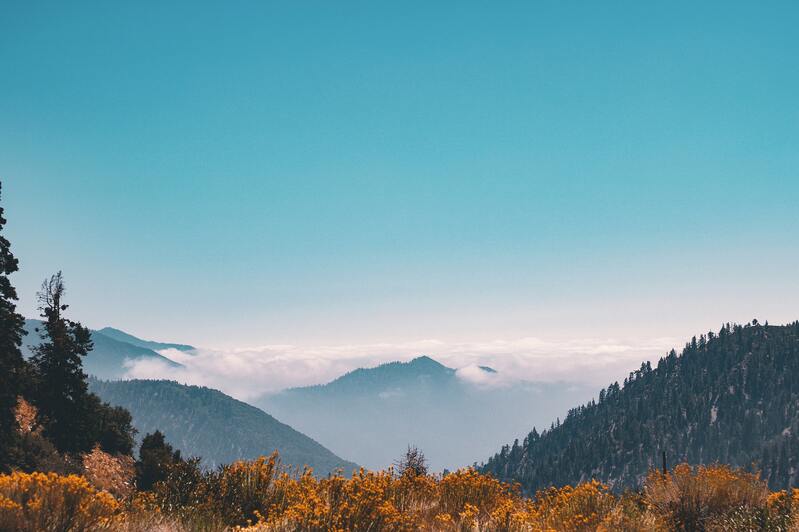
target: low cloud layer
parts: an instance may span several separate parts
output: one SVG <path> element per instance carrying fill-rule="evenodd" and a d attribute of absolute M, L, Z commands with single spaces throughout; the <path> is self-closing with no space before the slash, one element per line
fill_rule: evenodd
<path fill-rule="evenodd" d="M 164 356 L 182 364 L 181 368 L 170 367 L 160 361 L 142 359 L 128 362 L 127 373 L 128 378 L 162 378 L 215 388 L 242 400 L 248 400 L 289 387 L 325 383 L 351 370 L 396 360 L 405 361 L 424 354 L 458 370 L 458 377 L 480 386 L 502 386 L 510 380 L 525 380 L 545 382 L 565 381 L 602 387 L 616 380 L 620 380 L 646 360 L 655 361 L 676 344 L 675 339 L 661 338 L 643 342 L 624 342 L 609 340 L 578 340 L 563 342 L 546 341 L 538 338 L 523 338 L 515 340 L 498 340 L 483 342 L 457 343 L 430 340 L 393 344 L 374 344 L 304 347 L 288 345 L 272 345 L 250 348 L 227 350 L 200 349 L 192 353 L 170 350 L 160 351 Z M 488 366 L 497 370 L 496 374 L 487 373 L 477 366 Z"/>

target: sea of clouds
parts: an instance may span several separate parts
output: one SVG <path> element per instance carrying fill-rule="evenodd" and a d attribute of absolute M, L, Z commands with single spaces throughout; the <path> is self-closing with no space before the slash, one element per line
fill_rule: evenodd
<path fill-rule="evenodd" d="M 172 349 L 160 351 L 162 355 L 183 365 L 177 368 L 155 359 L 137 359 L 127 363 L 127 378 L 166 379 L 214 388 L 245 401 L 290 387 L 326 383 L 347 372 L 362 367 L 372 367 L 389 361 L 407 361 L 421 355 L 427 355 L 447 366 L 456 369 L 458 377 L 482 387 L 503 386 L 519 380 L 584 384 L 601 388 L 614 381 L 621 381 L 631 371 L 638 369 L 643 361 L 649 360 L 654 363 L 670 349 L 678 345 L 673 338 L 659 338 L 643 341 L 590 340 L 548 341 L 537 338 L 458 343 L 430 340 L 401 343 L 385 343 L 307 347 L 288 345 L 272 345 L 235 349 L 198 349 L 189 353 Z M 492 373 L 483 370 L 478 366 L 489 366 L 498 372 Z"/>

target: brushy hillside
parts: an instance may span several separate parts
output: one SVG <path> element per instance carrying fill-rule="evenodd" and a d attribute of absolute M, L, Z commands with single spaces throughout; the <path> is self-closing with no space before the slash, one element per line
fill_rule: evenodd
<path fill-rule="evenodd" d="M 234 399 L 216 390 L 203 387 L 182 385 L 171 381 L 138 380 L 109 382 L 90 380 L 90 389 L 110 404 L 126 408 L 132 415 L 139 437 L 159 429 L 171 444 L 185 455 L 201 457 L 205 466 L 212 467 L 242 459 L 251 459 L 278 450 L 287 463 L 300 467 L 307 465 L 323 476 L 340 468 L 349 474 L 357 465 L 340 458 L 315 441 L 257 408 Z"/>
<path fill-rule="evenodd" d="M 461 379 L 455 371 L 424 355 L 408 362 L 394 362 L 350 372 L 326 384 L 286 390 L 263 398 L 254 403 L 306 434 L 322 442 L 336 453 L 343 454 L 372 469 L 385 468 L 410 444 L 423 448 L 433 470 L 454 469 L 478 462 L 510 438 L 532 426 L 547 427 L 559 416 L 564 416 L 569 408 L 594 396 L 595 389 L 559 383 L 540 383 L 505 380 L 491 368 L 480 368 L 489 383 L 482 385 Z"/>
<path fill-rule="evenodd" d="M 27 531 L 50 530 L 203 531 L 275 532 L 298 531 L 484 531 L 522 532 L 545 531 L 581 532 L 596 531 L 667 531 L 796 530 L 799 524 L 799 490 L 773 493 L 754 475 L 723 466 L 695 467 L 680 465 L 667 474 L 652 471 L 641 490 L 618 495 L 596 481 L 538 492 L 533 498 L 525 498 L 517 488 L 467 468 L 444 476 L 405 471 L 357 472 L 349 478 L 336 475 L 321 479 L 308 474 L 292 474 L 282 470 L 276 456 L 249 462 L 237 462 L 213 472 L 202 472 L 190 463 L 181 463 L 150 491 L 112 495 L 96 484 L 105 475 L 94 475 L 92 482 L 83 477 L 40 473 L 0 475 L 0 529 Z"/>
<path fill-rule="evenodd" d="M 743 467 L 756 466 L 773 489 L 795 486 L 799 480 L 799 323 L 782 326 L 762 325 L 755 321 L 747 325 L 724 326 L 718 333 L 691 339 L 680 356 L 673 351 L 660 360 L 656 368 L 646 364 L 629 376 L 621 387 L 617 383 L 602 391 L 598 400 L 572 410 L 562 424 L 543 433 L 531 432 L 524 440 L 505 447 L 485 464 L 481 470 L 504 480 L 517 481 L 529 492 L 551 485 L 564 485 L 595 478 L 617 487 L 638 485 L 650 467 L 659 467 L 663 450 L 671 463 L 686 461 L 693 464 L 723 463 Z"/>

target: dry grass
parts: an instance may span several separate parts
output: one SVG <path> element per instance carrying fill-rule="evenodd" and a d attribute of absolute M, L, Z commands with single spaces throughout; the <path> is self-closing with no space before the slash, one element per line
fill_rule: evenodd
<path fill-rule="evenodd" d="M 95 488 L 106 491 L 120 499 L 126 499 L 132 496 L 135 490 L 135 464 L 133 458 L 129 456 L 113 456 L 102 451 L 98 445 L 91 452 L 83 455 L 83 474 L 86 478 Z"/>
<path fill-rule="evenodd" d="M 645 498 L 651 512 L 657 515 L 681 530 L 704 530 L 712 523 L 733 512 L 750 512 L 760 509 L 765 509 L 769 493 L 766 483 L 760 480 L 757 475 L 720 465 L 692 467 L 686 464 L 680 464 L 667 474 L 652 472 L 647 479 L 644 490 Z"/>
<path fill-rule="evenodd" d="M 17 405 L 15 411 L 15 419 L 17 423 L 19 433 L 23 435 L 41 432 L 41 428 L 37 422 L 38 412 L 36 408 L 20 396 L 17 401 Z"/>

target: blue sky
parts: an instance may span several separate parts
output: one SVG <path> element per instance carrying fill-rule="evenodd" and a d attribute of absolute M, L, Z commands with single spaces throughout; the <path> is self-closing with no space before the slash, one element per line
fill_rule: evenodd
<path fill-rule="evenodd" d="M 215 346 L 390 342 L 548 337 L 556 338 L 689 336 L 728 321 L 758 318 L 778 323 L 799 318 L 799 99 L 799 5 L 795 2 L 553 2 L 281 2 L 41 3 L 5 1 L 0 6 L 0 163 L 7 230 L 23 270 L 14 277 L 26 315 L 35 315 L 34 292 L 46 274 L 64 269 L 74 316 L 95 327 L 113 325 L 143 336 Z"/>

